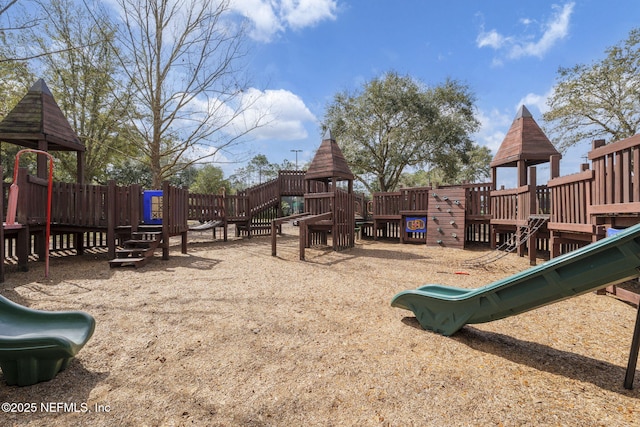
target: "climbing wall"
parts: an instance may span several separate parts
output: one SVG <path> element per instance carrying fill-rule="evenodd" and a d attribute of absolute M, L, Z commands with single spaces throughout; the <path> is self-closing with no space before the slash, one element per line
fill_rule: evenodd
<path fill-rule="evenodd" d="M 466 193 L 464 188 L 441 188 L 432 190 L 428 206 L 427 227 L 427 245 L 435 245 L 454 248 L 464 248 L 465 230 L 465 195 Z"/>

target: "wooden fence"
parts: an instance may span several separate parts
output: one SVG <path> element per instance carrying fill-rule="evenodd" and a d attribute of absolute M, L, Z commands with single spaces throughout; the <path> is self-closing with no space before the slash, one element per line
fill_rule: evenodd
<path fill-rule="evenodd" d="M 603 145 L 605 141 L 594 141 L 593 150 L 589 152 L 588 157 L 591 161 L 594 174 L 594 184 L 592 188 L 593 194 L 589 208 L 589 214 L 594 215 L 635 214 L 640 212 L 640 133 L 630 138 L 607 145 Z"/>
<path fill-rule="evenodd" d="M 589 213 L 589 208 L 591 204 L 592 190 L 594 179 L 594 173 L 591 169 L 579 173 L 553 179 L 548 182 L 548 186 L 550 190 L 551 207 L 549 229 L 594 234 L 594 225 L 591 220 Z"/>

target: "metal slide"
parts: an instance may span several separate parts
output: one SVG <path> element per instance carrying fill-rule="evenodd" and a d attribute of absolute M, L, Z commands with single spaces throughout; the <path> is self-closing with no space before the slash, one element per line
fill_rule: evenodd
<path fill-rule="evenodd" d="M 426 285 L 414 290 L 406 290 L 395 295 L 391 302 L 392 306 L 412 311 L 423 328 L 448 336 L 452 335 L 466 324 L 482 323 L 496 320 L 521 313 L 559 301 L 635 278 L 640 274 L 640 223 L 611 236 L 572 252 L 563 255 L 514 275 L 479 288 L 468 289 L 439 285 Z"/>

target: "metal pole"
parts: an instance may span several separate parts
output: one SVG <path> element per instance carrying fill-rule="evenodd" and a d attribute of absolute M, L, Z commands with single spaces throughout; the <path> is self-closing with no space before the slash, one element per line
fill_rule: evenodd
<path fill-rule="evenodd" d="M 295 162 L 296 170 L 298 170 L 298 153 L 302 151 L 301 149 L 293 149 L 289 151 L 296 153 L 295 154 Z"/>

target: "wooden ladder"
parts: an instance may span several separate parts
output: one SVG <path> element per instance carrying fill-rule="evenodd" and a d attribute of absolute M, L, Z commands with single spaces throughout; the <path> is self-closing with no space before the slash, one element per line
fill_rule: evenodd
<path fill-rule="evenodd" d="M 133 266 L 136 268 L 143 266 L 154 256 L 155 251 L 159 246 L 162 240 L 162 232 L 156 227 L 143 227 L 141 226 L 139 230 L 131 233 L 131 239 L 127 240 L 123 242 L 123 247 L 116 250 L 116 258 L 109 261 L 110 267 Z"/>

